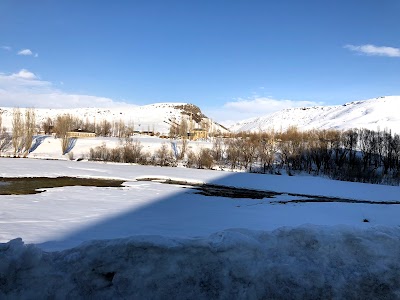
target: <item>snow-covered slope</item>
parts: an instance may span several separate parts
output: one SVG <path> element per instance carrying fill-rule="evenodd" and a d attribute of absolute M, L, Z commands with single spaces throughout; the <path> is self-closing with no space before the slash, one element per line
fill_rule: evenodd
<path fill-rule="evenodd" d="M 124 121 L 126 125 L 133 125 L 135 130 L 142 131 L 150 131 L 159 132 L 162 134 L 168 133 L 171 124 L 175 119 L 178 123 L 184 115 L 188 121 L 192 120 L 194 128 L 199 127 L 200 122 L 209 122 L 210 127 L 210 131 L 217 131 L 226 132 L 225 128 L 207 118 L 196 105 L 184 103 L 157 103 L 143 106 L 132 106 L 109 108 L 87 108 L 65 109 L 35 109 L 37 121 L 39 124 L 48 118 L 54 119 L 57 115 L 68 114 L 78 117 L 84 121 L 95 122 L 100 122 L 103 120 L 114 122 Z M 2 107 L 0 111 L 3 121 L 3 125 L 10 130 L 12 126 L 12 118 L 13 108 L 6 108 Z M 24 112 L 23 108 L 21 111 Z"/>
<path fill-rule="evenodd" d="M 296 126 L 300 129 L 304 130 L 311 129 L 336 129 L 365 128 L 375 130 L 391 129 L 393 132 L 400 133 L 400 96 L 387 96 L 367 100 L 357 101 L 335 106 L 321 106 L 301 108 L 286 109 L 275 113 L 260 117 L 250 119 L 239 122 L 231 127 L 230 130 L 235 132 L 244 131 L 255 131 L 272 129 L 277 130 L 284 130 L 291 126 Z"/>

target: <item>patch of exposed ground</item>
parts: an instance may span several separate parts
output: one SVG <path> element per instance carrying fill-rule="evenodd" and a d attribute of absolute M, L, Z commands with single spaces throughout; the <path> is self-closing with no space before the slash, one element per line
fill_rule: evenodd
<path fill-rule="evenodd" d="M 40 193 L 46 191 L 42 189 L 59 187 L 72 186 L 81 186 L 104 187 L 122 187 L 122 183 L 125 182 L 120 180 L 104 179 L 85 178 L 67 177 L 57 177 L 53 178 L 43 177 L 15 177 L 11 178 L 0 178 L 0 195 L 20 195 L 33 194 Z"/>
<path fill-rule="evenodd" d="M 181 180 L 166 179 L 160 178 L 138 178 L 137 181 L 148 181 L 157 182 L 165 184 L 170 184 L 187 186 L 198 191 L 195 193 L 207 196 L 215 196 L 231 198 L 242 198 L 255 199 L 274 198 L 279 195 L 286 195 L 296 197 L 302 197 L 303 199 L 284 200 L 274 201 L 273 203 L 283 204 L 294 203 L 331 203 L 335 202 L 340 203 L 369 204 L 380 204 L 389 205 L 400 204 L 400 201 L 379 201 L 359 200 L 347 198 L 330 197 L 324 196 L 280 192 L 270 191 L 265 191 L 227 186 L 213 184 L 199 183 L 193 183 Z"/>

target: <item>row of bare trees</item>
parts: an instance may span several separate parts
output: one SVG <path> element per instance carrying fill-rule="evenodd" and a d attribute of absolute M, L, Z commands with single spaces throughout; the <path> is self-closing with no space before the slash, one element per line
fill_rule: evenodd
<path fill-rule="evenodd" d="M 228 167 L 234 169 L 241 168 L 250 172 L 273 173 L 280 172 L 283 168 L 290 174 L 303 171 L 312 174 L 323 175 L 342 180 L 380 183 L 397 184 L 400 179 L 400 136 L 387 130 L 375 131 L 364 129 L 342 131 L 332 130 L 320 130 L 300 131 L 293 127 L 283 132 L 242 133 L 234 135 L 227 139 L 214 139 L 212 153 L 215 163 L 221 167 Z"/>
<path fill-rule="evenodd" d="M 147 165 L 173 166 L 177 163 L 173 155 L 171 149 L 164 143 L 152 153 L 144 151 L 140 141 L 130 138 L 120 139 L 120 146 L 113 148 L 109 148 L 106 144 L 90 149 L 89 160 L 98 161 L 105 161 L 125 163 L 135 163 Z"/>
<path fill-rule="evenodd" d="M 197 151 L 190 150 L 175 156 L 168 145 L 164 144 L 154 153 L 143 152 L 140 142 L 129 139 L 125 139 L 117 149 L 109 149 L 104 145 L 91 150 L 89 159 L 96 160 L 161 165 L 175 165 L 177 160 L 183 160 L 188 167 L 213 169 L 218 168 L 241 169 L 250 172 L 281 174 L 284 169 L 290 176 L 300 171 L 316 175 L 322 175 L 341 180 L 375 183 L 396 184 L 400 183 L 400 136 L 387 130 L 379 131 L 373 131 L 365 129 L 341 131 L 333 130 L 320 130 L 300 131 L 293 127 L 283 132 L 242 133 L 233 135 L 227 138 L 214 138 L 212 148 L 202 148 Z"/>
<path fill-rule="evenodd" d="M 59 115 L 54 118 L 48 118 L 39 124 L 36 119 L 34 108 L 25 109 L 24 113 L 18 108 L 14 108 L 12 116 L 12 125 L 11 132 L 7 132 L 2 126 L 2 120 L 0 114 L 0 152 L 13 148 L 13 156 L 21 156 L 26 157 L 29 152 L 35 134 L 41 131 L 47 134 L 55 134 L 61 141 L 61 151 L 65 155 L 72 140 L 68 137 L 67 132 L 77 129 L 88 132 L 93 132 L 97 135 L 107 137 L 112 136 L 122 138 L 126 138 L 134 134 L 134 129 L 133 123 L 128 125 L 122 120 L 112 123 L 106 120 L 101 121 L 96 123 L 76 117 L 70 114 Z"/>
<path fill-rule="evenodd" d="M 89 119 L 84 120 L 80 118 L 74 116 L 70 114 L 66 114 L 62 115 L 58 115 L 55 119 L 48 118 L 40 124 L 40 130 L 46 134 L 57 133 L 57 123 L 59 123 L 60 119 L 69 119 L 63 121 L 68 121 L 68 126 L 69 130 L 77 129 L 81 129 L 82 131 L 95 133 L 97 136 L 110 137 L 116 137 L 123 138 L 131 136 L 134 132 L 134 123 L 128 124 L 121 120 L 114 122 L 110 122 L 106 120 L 102 120 L 96 123 L 89 121 Z"/>
<path fill-rule="evenodd" d="M 67 132 L 78 129 L 85 132 L 94 132 L 96 136 L 111 137 L 117 137 L 123 139 L 131 137 L 135 132 L 135 127 L 133 122 L 126 123 L 122 120 L 110 122 L 105 119 L 97 122 L 88 120 L 88 118 L 84 119 L 68 114 L 59 115 L 54 118 L 49 117 L 40 123 L 36 123 L 35 113 L 35 109 L 25 109 L 24 115 L 19 108 L 13 108 L 12 128 L 10 133 L 1 127 L 1 118 L 0 121 L 0 152 L 5 151 L 12 147 L 15 156 L 27 155 L 32 144 L 32 140 L 35 134 L 42 132 L 47 135 L 52 134 L 61 139 L 61 149 L 63 154 L 67 154 L 66 153 L 72 140 L 68 137 Z M 185 154 L 188 142 L 187 139 L 187 134 L 189 126 L 187 121 L 184 117 L 181 122 L 177 123 L 173 120 L 170 132 L 170 137 L 174 137 L 183 136 L 180 154 L 182 159 Z"/>

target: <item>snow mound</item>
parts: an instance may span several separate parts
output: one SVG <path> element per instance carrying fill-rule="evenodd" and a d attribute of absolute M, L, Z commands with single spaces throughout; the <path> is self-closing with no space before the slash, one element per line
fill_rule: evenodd
<path fill-rule="evenodd" d="M 247 131 L 256 132 L 260 130 L 285 130 L 291 126 L 297 126 L 300 130 L 317 129 L 337 129 L 342 130 L 354 128 L 366 128 L 372 130 L 377 130 L 390 129 L 396 133 L 400 133 L 400 117 L 398 113 L 400 106 L 400 96 L 388 96 L 347 103 L 342 105 L 330 106 L 321 106 L 286 109 L 268 115 L 250 119 L 239 122 L 229 129 L 234 132 Z"/>
<path fill-rule="evenodd" d="M 177 239 L 155 236 L 138 236 L 125 239 L 92 241 L 62 252 L 45 252 L 32 245 L 25 245 L 20 238 L 0 245 L 0 298 L 37 299 L 43 298 L 106 299 L 122 298 L 131 299 L 340 299 L 397 299 L 400 294 L 400 228 L 372 228 L 363 230 L 346 227 L 321 227 L 306 225 L 298 228 L 281 228 L 271 232 L 235 229 L 218 232 L 204 239 Z"/>

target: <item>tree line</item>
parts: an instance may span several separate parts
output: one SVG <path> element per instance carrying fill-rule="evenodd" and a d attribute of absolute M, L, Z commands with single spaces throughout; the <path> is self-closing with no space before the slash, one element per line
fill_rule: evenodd
<path fill-rule="evenodd" d="M 120 138 L 120 145 L 114 149 L 108 148 L 105 144 L 90 150 L 87 158 L 94 160 L 173 166 L 179 161 L 192 168 L 225 169 L 240 169 L 250 172 L 280 174 L 284 171 L 291 176 L 302 171 L 315 175 L 323 175 L 334 179 L 374 183 L 399 184 L 400 180 L 400 136 L 388 130 L 353 129 L 344 131 L 334 130 L 316 130 L 300 131 L 295 126 L 279 132 L 273 130 L 256 133 L 243 132 L 226 136 L 213 136 L 212 146 L 194 151 L 190 149 L 187 137 L 188 125 L 185 119 L 180 122 L 173 122 L 169 133 L 171 146 L 166 142 L 153 153 L 145 152 L 139 141 L 133 140 L 134 126 L 126 124 L 122 121 L 112 123 L 105 120 L 96 123 L 80 119 L 68 114 L 45 120 L 41 124 L 37 124 L 34 109 L 26 109 L 23 114 L 19 108 L 13 109 L 12 130 L 7 132 L 2 125 L 2 119 L 0 114 L 0 152 L 12 147 L 14 156 L 26 157 L 31 148 L 34 135 L 40 130 L 47 134 L 52 133 L 61 140 L 61 153 L 66 154 L 71 141 L 66 133 L 76 128 L 94 132 L 99 136 L 115 136 Z"/>
<path fill-rule="evenodd" d="M 319 130 L 299 131 L 296 127 L 292 127 L 282 132 L 241 133 L 234 135 L 227 139 L 215 139 L 211 152 L 215 163 L 221 168 L 226 167 L 243 169 L 249 172 L 268 173 L 279 173 L 285 170 L 289 175 L 293 175 L 297 172 L 305 172 L 316 175 L 324 175 L 334 179 L 350 181 L 355 181 L 373 183 L 399 184 L 400 178 L 400 135 L 392 134 L 390 130 L 376 131 L 365 129 L 353 129 L 344 131 L 332 130 Z"/>
<path fill-rule="evenodd" d="M 176 166 L 177 159 L 173 154 L 170 146 L 163 142 L 160 147 L 153 152 L 144 151 L 141 143 L 139 140 L 131 138 L 126 138 L 124 139 L 120 139 L 119 146 L 110 149 L 104 142 L 101 146 L 99 146 L 90 149 L 88 159 L 94 161 L 114 162 L 123 163 L 135 163 L 145 165 L 174 166 Z"/>
<path fill-rule="evenodd" d="M 400 135 L 392 134 L 390 130 L 376 131 L 365 129 L 353 129 L 344 131 L 332 130 L 318 130 L 300 131 L 294 126 L 282 132 L 266 131 L 258 133 L 243 132 L 225 137 L 213 137 L 212 142 L 212 147 L 195 150 L 188 150 L 186 139 L 180 139 L 177 153 L 173 152 L 170 147 L 165 144 L 153 154 L 143 152 L 139 141 L 127 140 L 115 149 L 108 149 L 105 145 L 92 149 L 88 159 L 110 161 L 162 165 L 175 165 L 178 160 L 182 161 L 187 167 L 213 169 L 238 169 L 256 173 L 281 174 L 285 172 L 289 175 L 304 172 L 314 175 L 320 175 L 339 180 L 387 184 L 400 184 Z"/>
<path fill-rule="evenodd" d="M 110 122 L 106 120 L 102 120 L 98 122 L 93 122 L 68 114 L 59 115 L 54 118 L 49 117 L 43 121 L 39 123 L 37 121 L 34 108 L 25 108 L 24 113 L 18 108 L 14 108 L 12 114 L 12 126 L 9 132 L 2 125 L 2 117 L 0 113 L 0 153 L 12 148 L 13 150 L 13 155 L 17 157 L 26 157 L 32 145 L 33 137 L 41 132 L 47 135 L 51 134 L 60 139 L 61 153 L 66 154 L 71 143 L 71 139 L 67 133 L 73 130 L 79 129 L 85 132 L 94 132 L 96 136 L 126 138 L 134 135 L 134 124 L 130 123 L 126 124 L 122 119 L 114 122 Z"/>

